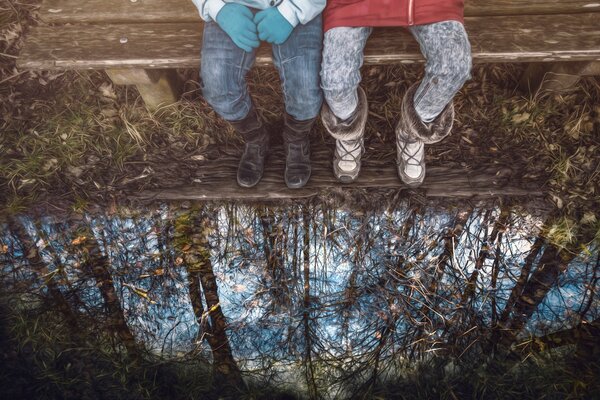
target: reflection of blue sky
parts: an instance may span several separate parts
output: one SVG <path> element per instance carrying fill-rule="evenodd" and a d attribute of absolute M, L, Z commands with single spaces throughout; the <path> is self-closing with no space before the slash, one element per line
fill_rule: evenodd
<path fill-rule="evenodd" d="M 382 213 L 363 213 L 317 207 L 311 211 L 309 235 L 310 307 L 304 308 L 303 209 L 297 206 L 270 208 L 268 231 L 264 231 L 259 208 L 227 205 L 216 209 L 218 230 L 210 236 L 213 265 L 218 284 L 221 306 L 229 324 L 229 334 L 234 353 L 245 368 L 254 369 L 276 362 L 292 365 L 304 358 L 307 335 L 318 358 L 323 360 L 351 355 L 370 354 L 376 349 L 385 326 L 393 326 L 386 354 L 411 341 L 421 325 L 432 340 L 443 331 L 444 322 L 453 318 L 468 279 L 473 272 L 485 237 L 489 237 L 501 210 L 493 208 L 485 224 L 486 208 L 475 208 L 466 222 L 464 232 L 453 241 L 454 252 L 434 295 L 425 292 L 440 270 L 445 240 L 461 210 L 428 207 L 420 209 L 405 207 Z M 186 269 L 175 262 L 177 255 L 173 247 L 173 221 L 177 212 L 164 207 L 149 213 L 127 217 L 102 215 L 86 221 L 111 264 L 113 279 L 128 322 L 137 339 L 154 352 L 168 356 L 192 350 L 200 330 L 190 304 Z M 542 218 L 513 211 L 499 243 L 492 243 L 476 282 L 476 293 L 471 303 L 477 323 L 491 325 L 492 298 L 496 299 L 497 312 L 501 312 L 539 229 Z M 559 286 L 551 291 L 527 327 L 531 332 L 542 332 L 544 327 L 561 328 L 577 322 L 571 315 L 581 307 L 596 257 L 581 255 L 561 278 Z M 98 289 L 77 265 L 80 259 L 70 252 L 72 236 L 64 224 L 42 221 L 41 226 L 50 246 L 46 247 L 30 220 L 23 220 L 52 270 L 63 264 L 66 280 L 60 281 L 61 289 L 68 290 L 68 284 L 74 285 L 88 308 L 99 309 L 102 303 Z M 17 248 L 9 259 L 4 255 L 2 270 L 5 282 L 30 279 Z M 280 271 L 270 271 L 264 252 L 265 236 L 271 235 L 274 246 L 270 250 L 281 257 Z M 499 260 L 496 287 L 492 287 L 494 256 L 498 244 L 502 255 Z M 14 249 L 15 239 L 3 233 L 1 242 Z M 590 316 L 598 317 L 600 305 L 596 299 L 590 310 Z M 134 292 L 134 288 L 148 293 L 147 299 Z M 303 322 L 306 314 L 309 321 L 308 335 Z M 403 239 L 405 225 L 409 229 Z"/>
<path fill-rule="evenodd" d="M 185 269 L 174 264 L 174 250 L 164 241 L 169 240 L 168 223 L 166 210 L 160 210 L 150 217 L 122 218 L 105 216 L 94 219 L 91 223 L 98 241 L 103 244 L 113 269 L 113 280 L 116 290 L 120 293 L 124 312 L 130 327 L 136 336 L 151 351 L 164 355 L 191 350 L 198 331 L 198 326 L 190 303 Z M 134 292 L 133 288 L 147 292 L 148 300 Z M 159 234 L 162 240 L 159 244 Z M 158 270 L 161 274 L 155 275 Z"/>
<path fill-rule="evenodd" d="M 528 322 L 527 327 L 529 331 L 535 334 L 541 334 L 549 330 L 554 331 L 568 328 L 579 323 L 579 315 L 590 299 L 590 276 L 594 276 L 594 268 L 596 264 L 598 255 L 598 248 L 588 254 L 583 253 L 571 262 L 566 272 L 560 276 L 558 285 L 552 288 L 536 312 Z M 592 303 L 587 316 L 587 320 L 594 320 L 600 318 L 600 299 L 596 296 L 592 299 Z M 595 293 L 600 290 L 600 282 L 596 282 Z"/>

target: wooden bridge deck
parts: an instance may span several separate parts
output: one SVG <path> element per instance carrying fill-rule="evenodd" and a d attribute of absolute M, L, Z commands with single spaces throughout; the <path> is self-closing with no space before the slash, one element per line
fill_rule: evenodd
<path fill-rule="evenodd" d="M 197 179 L 185 186 L 146 190 L 131 196 L 143 200 L 266 200 L 307 198 L 324 194 L 331 190 L 366 189 L 386 189 L 411 190 L 400 181 L 397 175 L 394 154 L 388 150 L 387 156 L 377 159 L 366 157 L 359 178 L 354 184 L 342 184 L 335 179 L 332 170 L 332 156 L 333 148 L 317 148 L 312 150 L 312 172 L 311 179 L 305 187 L 300 189 L 288 189 L 283 181 L 284 161 L 283 151 L 280 146 L 275 148 L 267 161 L 263 178 L 255 188 L 240 188 L 235 181 L 239 154 L 235 151 L 223 152 L 217 159 L 209 160 L 198 166 Z M 481 198 L 525 196 L 544 196 L 545 192 L 539 183 L 521 179 L 519 171 L 514 171 L 508 166 L 490 166 L 483 169 L 451 168 L 434 164 L 428 167 L 425 183 L 418 189 L 420 194 L 426 197 Z"/>

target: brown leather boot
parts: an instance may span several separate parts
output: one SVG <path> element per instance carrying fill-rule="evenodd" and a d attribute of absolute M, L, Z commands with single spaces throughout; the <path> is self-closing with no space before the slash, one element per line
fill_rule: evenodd
<path fill-rule="evenodd" d="M 253 106 L 245 118 L 241 120 L 230 122 L 236 131 L 242 136 L 245 141 L 245 147 L 238 166 L 237 177 L 237 181 L 240 186 L 247 188 L 255 186 L 263 176 L 265 159 L 267 154 L 269 143 L 269 136 L 256 110 Z"/>
<path fill-rule="evenodd" d="M 289 188 L 294 189 L 303 187 L 309 180 L 311 173 L 310 150 L 310 132 L 317 117 L 303 121 L 299 121 L 286 113 L 284 119 L 285 125 L 283 134 L 286 163 L 284 178 L 286 184 Z"/>

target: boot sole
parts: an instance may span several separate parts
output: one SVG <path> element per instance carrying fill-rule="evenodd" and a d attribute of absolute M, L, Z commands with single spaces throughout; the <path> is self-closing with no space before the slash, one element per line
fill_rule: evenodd
<path fill-rule="evenodd" d="M 351 171 L 345 171 L 340 168 L 336 165 L 337 160 L 334 160 L 333 171 L 336 178 L 339 182 L 347 184 L 352 183 L 356 181 L 360 173 L 361 167 L 361 162 L 357 163 L 357 167 Z"/>
<path fill-rule="evenodd" d="M 237 184 L 241 187 L 246 188 L 251 188 L 256 186 L 260 181 L 260 179 L 255 183 L 251 184 L 247 184 L 242 182 L 238 179 L 235 180 L 237 180 Z M 262 180 L 262 177 L 261 178 Z"/>
<path fill-rule="evenodd" d="M 400 179 L 405 185 L 411 188 L 416 188 L 422 185 L 423 184 L 426 173 L 426 168 L 424 164 L 422 167 L 423 169 L 421 175 L 417 178 L 412 178 L 404 174 L 400 167 L 398 167 L 398 171 L 397 171 Z"/>
<path fill-rule="evenodd" d="M 303 182 L 298 184 L 291 184 L 286 180 L 284 179 L 285 182 L 287 187 L 290 189 L 299 189 L 303 187 L 307 184 L 310 179 L 310 178 L 312 171 L 310 171 L 310 172 L 307 179 Z"/>

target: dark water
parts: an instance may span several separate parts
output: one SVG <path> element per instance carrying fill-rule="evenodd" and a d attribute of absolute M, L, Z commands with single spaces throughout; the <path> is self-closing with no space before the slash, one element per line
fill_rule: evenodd
<path fill-rule="evenodd" d="M 53 310 L 66 318 L 57 324 L 79 330 L 77 320 L 98 335 L 112 337 L 113 352 L 128 354 L 139 349 L 144 359 L 170 363 L 189 359 L 203 360 L 217 385 L 239 386 L 240 375 L 251 385 L 285 388 L 303 398 L 374 398 L 374 388 L 404 379 L 409 381 L 417 369 L 429 364 L 449 382 L 476 365 L 508 364 L 503 373 L 519 363 L 553 354 L 581 352 L 581 340 L 589 345 L 590 337 L 573 333 L 583 325 L 597 321 L 600 315 L 598 246 L 591 241 L 560 242 L 562 225 L 551 214 L 489 204 L 453 206 L 402 205 L 386 212 L 337 208 L 323 204 L 292 205 L 255 207 L 235 205 L 176 208 L 165 205 L 152 210 L 118 215 L 84 215 L 75 220 L 17 217 L 7 220 L 0 238 L 3 296 L 14 316 L 18 310 Z M 452 397 L 461 391 L 416 393 L 407 388 L 408 392 L 396 392 L 396 397 Z M 545 341 L 551 332 L 566 332 L 573 341 Z M 471 388 L 469 393 L 477 397 L 483 393 Z M 146 396 L 130 393 L 133 398 Z"/>

